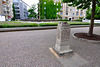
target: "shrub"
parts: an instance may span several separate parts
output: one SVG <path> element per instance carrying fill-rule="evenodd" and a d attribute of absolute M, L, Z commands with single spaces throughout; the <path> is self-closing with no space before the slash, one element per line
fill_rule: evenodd
<path fill-rule="evenodd" d="M 71 25 L 89 25 L 91 23 L 83 22 L 67 22 Z M 39 26 L 57 26 L 58 24 L 58 22 L 54 23 L 56 22 L 51 23 L 53 22 L 49 23 L 40 23 Z"/>
<path fill-rule="evenodd" d="M 61 20 L 57 20 L 60 21 L 70 21 L 67 19 L 59 19 Z"/>
<path fill-rule="evenodd" d="M 6 28 L 19 27 L 37 27 L 39 25 L 35 23 L 29 23 L 31 24 L 27 24 L 15 25 L 10 25 L 6 24 L 0 25 L 0 28 Z"/>
<path fill-rule="evenodd" d="M 58 22 L 53 22 L 55 23 L 50 22 L 52 23 L 40 23 L 39 26 L 57 26 L 58 24 Z"/>
<path fill-rule="evenodd" d="M 67 22 L 71 25 L 89 25 L 91 23 L 83 22 Z"/>
<path fill-rule="evenodd" d="M 82 22 L 82 19 L 78 19 L 74 21 L 78 21 Z"/>

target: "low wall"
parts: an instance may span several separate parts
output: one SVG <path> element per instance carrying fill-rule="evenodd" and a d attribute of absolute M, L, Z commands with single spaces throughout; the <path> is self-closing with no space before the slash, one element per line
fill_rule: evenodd
<path fill-rule="evenodd" d="M 82 22 L 89 22 L 90 24 L 91 20 L 82 20 Z M 94 23 L 100 23 L 100 20 L 94 20 Z"/>
<path fill-rule="evenodd" d="M 5 16 L 0 15 L 0 21 L 6 21 L 5 18 Z"/>

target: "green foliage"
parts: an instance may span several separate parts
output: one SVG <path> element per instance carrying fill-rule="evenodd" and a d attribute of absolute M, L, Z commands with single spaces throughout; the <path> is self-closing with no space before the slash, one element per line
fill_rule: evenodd
<path fill-rule="evenodd" d="M 59 19 L 61 20 L 57 20 L 60 21 L 70 21 L 67 19 Z"/>
<path fill-rule="evenodd" d="M 13 9 L 13 16 L 12 20 L 15 20 L 16 17 L 15 10 L 14 4 L 12 5 Z"/>
<path fill-rule="evenodd" d="M 9 22 L 0 22 L 0 28 L 6 28 L 19 27 L 37 27 L 39 25 L 35 23 L 24 23 L 12 21 Z"/>
<path fill-rule="evenodd" d="M 93 10 L 92 9 L 88 9 L 86 12 L 86 19 L 91 19 L 91 16 L 92 12 L 89 12 Z"/>
<path fill-rule="evenodd" d="M 95 19 L 100 19 L 100 7 L 98 6 L 96 6 L 95 17 Z M 92 9 L 91 8 L 87 10 L 86 13 L 86 19 L 91 19 Z"/>
<path fill-rule="evenodd" d="M 77 21 L 82 22 L 82 19 L 76 19 L 78 20 L 74 20 Z"/>
<path fill-rule="evenodd" d="M 58 24 L 58 22 L 53 22 L 49 23 L 40 23 L 39 26 L 57 26 Z"/>
<path fill-rule="evenodd" d="M 36 24 L 32 24 L 34 25 L 0 25 L 0 28 L 7 28 L 18 27 L 37 27 L 39 25 Z"/>
<path fill-rule="evenodd" d="M 84 9 L 88 8 L 89 10 L 90 6 L 91 4 L 92 6 L 92 11 L 91 22 L 89 30 L 88 34 L 89 33 L 88 35 L 91 36 L 93 35 L 93 31 L 94 23 L 95 11 L 96 5 L 100 6 L 100 0 L 63 0 L 63 2 L 68 3 L 72 3 L 68 5 L 71 6 L 75 6 L 73 7 L 77 6 L 78 9 Z M 97 16 L 96 15 L 96 17 L 97 17 Z M 88 16 L 88 18 L 89 18 L 89 17 Z"/>
<path fill-rule="evenodd" d="M 96 6 L 95 17 L 95 19 L 100 19 L 100 6 Z"/>
<path fill-rule="evenodd" d="M 72 3 L 67 5 L 72 6 L 74 6 L 75 7 L 76 5 L 79 10 L 80 8 L 83 9 L 90 8 L 90 7 L 92 0 L 63 0 L 63 2 L 68 3 Z M 100 0 L 96 0 L 96 3 L 99 7 L 100 5 Z"/>
<path fill-rule="evenodd" d="M 56 14 L 60 11 L 61 5 L 61 3 L 60 2 L 54 3 L 54 1 L 52 0 L 40 0 L 40 4 L 38 8 L 40 7 L 39 11 L 40 13 L 40 18 L 42 19 L 46 18 L 44 19 L 58 19 L 56 18 L 60 16 Z"/>
<path fill-rule="evenodd" d="M 57 26 L 58 24 L 58 22 L 52 22 L 48 23 L 40 23 L 39 26 Z M 89 25 L 91 23 L 85 22 L 67 22 L 71 25 Z"/>
<path fill-rule="evenodd" d="M 31 8 L 28 10 L 29 13 L 28 17 L 31 18 L 36 18 L 37 14 L 35 11 L 36 9 L 35 5 L 33 4 Z"/>

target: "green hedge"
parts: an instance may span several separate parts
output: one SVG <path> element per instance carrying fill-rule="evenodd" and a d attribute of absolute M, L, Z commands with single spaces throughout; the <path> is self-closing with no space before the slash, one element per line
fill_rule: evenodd
<path fill-rule="evenodd" d="M 28 24 L 16 25 L 7 25 L 9 24 L 0 25 L 0 28 L 5 28 L 18 27 L 37 27 L 39 25 L 35 23 L 30 23 L 32 24 Z"/>
<path fill-rule="evenodd" d="M 71 25 L 90 25 L 90 23 L 86 22 L 67 22 Z"/>
<path fill-rule="evenodd" d="M 39 26 L 57 26 L 58 24 L 58 22 L 53 22 L 49 23 L 40 23 Z"/>
<path fill-rule="evenodd" d="M 67 19 L 59 19 L 61 20 L 57 20 L 60 21 L 70 21 Z"/>
<path fill-rule="evenodd" d="M 39 26 L 57 26 L 58 24 L 58 22 L 53 22 L 49 23 L 40 23 Z M 67 22 L 71 25 L 89 25 L 91 23 L 83 22 Z"/>
<path fill-rule="evenodd" d="M 78 21 L 82 22 L 82 19 L 78 19 L 74 21 Z"/>

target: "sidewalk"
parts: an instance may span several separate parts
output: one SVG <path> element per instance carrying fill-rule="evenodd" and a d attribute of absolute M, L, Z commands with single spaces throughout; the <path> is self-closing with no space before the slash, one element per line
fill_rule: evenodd
<path fill-rule="evenodd" d="M 49 48 L 54 46 L 56 42 L 56 29 L 53 29 L 49 30 L 38 30 L 32 31 L 34 30 L 28 31 L 12 32 L 6 32 L 0 33 L 0 67 L 63 67 L 62 63 L 50 52 Z M 75 39 L 71 37 L 71 41 L 70 39 L 71 43 L 70 41 L 71 45 L 71 47 L 74 51 L 76 53 L 89 62 L 88 64 L 81 66 L 84 67 L 100 67 L 100 44 L 88 43 L 87 45 L 87 42 L 81 41 Z M 88 32 L 88 28 L 86 27 L 84 28 L 71 28 L 71 36 L 73 33 L 78 32 Z M 100 27 L 95 27 L 94 29 L 94 33 L 100 35 Z"/>

